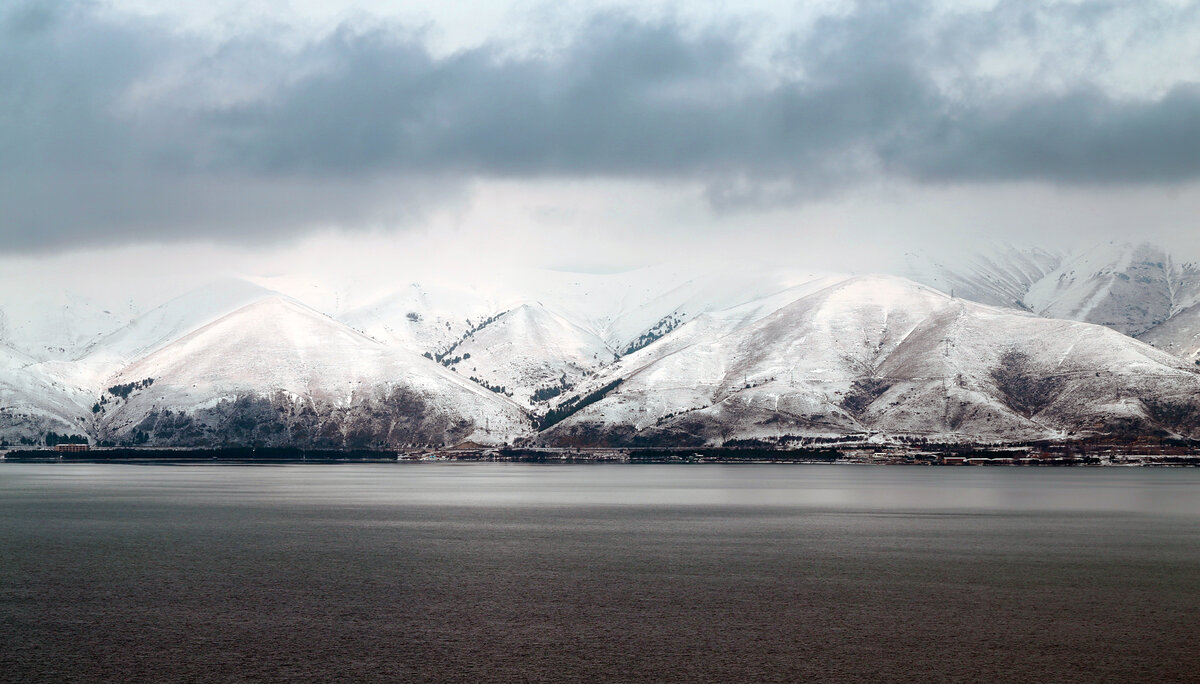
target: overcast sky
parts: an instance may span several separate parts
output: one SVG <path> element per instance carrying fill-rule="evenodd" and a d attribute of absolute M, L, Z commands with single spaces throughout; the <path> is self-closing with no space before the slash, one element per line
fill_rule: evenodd
<path fill-rule="evenodd" d="M 24 260 L 107 251 L 229 263 L 230 254 L 282 268 L 316 254 L 340 260 L 388 248 L 412 258 L 466 262 L 511 259 L 542 266 L 600 271 L 655 262 L 679 253 L 722 254 L 731 250 L 783 259 L 867 262 L 907 248 L 1005 240 L 1071 247 L 1108 239 L 1151 240 L 1200 256 L 1200 2 L 1183 0 L 756 2 L 723 3 L 503 2 L 448 3 L 304 1 L 162 3 L 149 0 L 9 0 L 0 5 L 0 248 Z"/>

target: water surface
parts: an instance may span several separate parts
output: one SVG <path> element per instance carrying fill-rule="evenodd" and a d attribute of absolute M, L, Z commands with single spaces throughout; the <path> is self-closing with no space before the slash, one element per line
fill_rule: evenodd
<path fill-rule="evenodd" d="M 1200 469 L 859 468 L 855 466 L 418 464 L 242 466 L 226 465 L 0 464 L 0 680 L 7 681 L 645 681 L 982 681 L 1198 681 L 1200 659 Z"/>

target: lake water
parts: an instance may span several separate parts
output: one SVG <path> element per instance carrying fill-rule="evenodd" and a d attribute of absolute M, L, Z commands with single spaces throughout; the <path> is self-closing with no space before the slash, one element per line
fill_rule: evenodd
<path fill-rule="evenodd" d="M 714 681 L 1200 681 L 1200 469 L 926 468 L 830 466 L 419 464 L 235 466 L 0 464 L 0 681 Z"/>

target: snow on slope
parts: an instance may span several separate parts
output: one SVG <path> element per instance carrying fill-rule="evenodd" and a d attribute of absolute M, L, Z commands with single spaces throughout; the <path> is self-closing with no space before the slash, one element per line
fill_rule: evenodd
<path fill-rule="evenodd" d="M 137 309 L 130 301 L 120 306 L 94 301 L 81 293 L 60 289 L 36 287 L 14 287 L 9 285 L 0 296 L 0 341 L 38 360 L 74 358 L 86 345 L 124 325 L 136 315 Z"/>
<path fill-rule="evenodd" d="M 582 439 L 608 420 L 607 430 L 673 440 L 859 432 L 890 432 L 1007 438 L 1054 436 L 1125 422 L 1184 432 L 1195 394 L 1193 360 L 1200 355 L 1200 273 L 1192 264 L 1178 265 L 1156 248 L 1112 245 L 1080 255 L 1031 285 L 1056 257 L 1047 253 L 1014 250 L 925 274 L 955 298 L 895 277 L 823 276 L 802 270 L 720 262 L 602 274 L 531 271 L 486 274 L 400 287 L 357 284 L 343 293 L 284 276 L 270 278 L 329 306 L 321 312 L 253 283 L 231 279 L 208 285 L 134 317 L 139 307 L 109 308 L 60 292 L 5 295 L 0 332 L 33 348 L 0 341 L 0 439 L 84 425 L 96 436 L 123 442 L 144 438 L 158 444 L 199 444 L 225 439 L 246 443 L 318 442 L 329 446 L 474 440 L 498 442 L 531 434 L 521 404 L 535 414 L 621 379 L 618 390 L 546 433 L 546 439 Z M 1005 300 L 1030 287 L 1023 301 L 1040 314 L 1071 315 L 1130 330 L 1169 315 L 1139 337 L 1190 362 L 1172 360 L 1111 331 L 972 304 L 962 298 Z M 120 400 L 106 388 L 155 378 Z M 447 352 L 452 371 L 418 355 Z M 103 395 L 104 411 L 93 417 L 90 406 Z M 573 388 L 543 402 L 552 387 Z M 483 388 L 502 385 L 513 400 Z"/>
<path fill-rule="evenodd" d="M 418 352 L 446 353 L 482 322 L 534 301 L 549 316 L 558 317 L 620 355 L 641 347 L 696 315 L 738 305 L 817 278 L 822 274 L 803 269 L 778 269 L 750 263 L 692 263 L 603 274 L 579 273 L 535 269 L 497 274 L 484 273 L 447 283 L 425 282 L 382 293 L 336 315 L 337 319 L 375 339 L 401 345 Z"/>
<path fill-rule="evenodd" d="M 540 302 L 542 306 L 599 338 L 611 349 L 620 350 L 631 340 L 657 324 L 680 304 L 676 301 L 663 304 L 649 304 L 697 275 L 696 266 L 690 264 L 643 268 L 615 273 L 600 274 L 537 270 L 513 274 L 505 282 L 517 304 L 532 301 Z"/>
<path fill-rule="evenodd" d="M 36 360 L 6 345 L 0 343 L 0 440 L 14 443 L 23 438 L 41 442 L 47 432 L 82 434 L 86 432 L 86 417 L 89 413 L 84 406 L 90 406 L 90 393 L 64 382 L 45 370 Z"/>
<path fill-rule="evenodd" d="M 1166 352 L 1200 364 L 1200 304 L 1195 304 L 1178 312 L 1166 321 L 1138 335 L 1138 339 Z"/>
<path fill-rule="evenodd" d="M 727 332 L 705 318 L 677 331 L 693 339 L 690 343 L 629 373 L 611 399 L 604 400 L 579 416 L 585 421 L 601 414 L 600 422 L 619 424 L 631 422 L 636 430 L 671 424 L 678 416 L 713 407 L 742 392 L 768 386 L 777 392 L 770 410 L 780 415 L 807 416 L 809 429 L 824 433 L 861 429 L 841 411 L 829 412 L 829 395 L 847 389 L 853 377 L 867 376 L 913 327 L 947 297 L 917 285 L 916 295 L 887 277 L 860 277 L 848 279 L 808 294 L 749 325 Z M 608 372 L 592 383 L 601 385 L 614 379 Z M 670 336 L 655 346 L 675 347 Z M 647 357 L 657 352 L 653 347 L 646 350 Z M 713 420 L 727 428 L 729 421 Z"/>
<path fill-rule="evenodd" d="M 376 342 L 303 305 L 284 297 L 273 296 L 254 302 L 141 359 L 111 378 L 111 385 L 134 384 L 152 378 L 152 385 L 134 390 L 127 400 L 115 399 L 105 408 L 98 430 L 118 442 L 142 432 L 157 443 L 197 444 L 219 439 L 237 442 L 323 444 L 333 446 L 392 446 L 415 443 L 443 443 L 469 438 L 500 443 L 526 430 L 528 423 L 518 406 L 410 352 Z"/>
<path fill-rule="evenodd" d="M 591 329 L 619 354 L 629 353 L 701 314 L 723 310 L 767 297 L 787 289 L 828 277 L 828 273 L 807 269 L 785 269 L 748 262 L 691 263 L 673 268 L 660 267 L 604 276 L 592 280 L 581 293 L 564 287 L 550 288 L 547 295 L 536 297 L 550 308 L 576 321 L 584 321 L 583 327 Z"/>
<path fill-rule="evenodd" d="M 1028 309 L 1025 300 L 1031 288 L 1062 263 L 1062 254 L 1034 248 L 1023 249 L 1005 245 L 962 258 L 938 258 L 926 253 L 905 254 L 905 263 L 900 275 L 958 297 L 985 304 L 1011 308 Z"/>
<path fill-rule="evenodd" d="M 656 341 L 621 358 L 614 364 L 605 368 L 596 376 L 577 387 L 574 393 L 567 393 L 550 403 L 556 407 L 573 396 L 590 393 L 615 380 L 637 376 L 645 369 L 666 359 L 665 364 L 671 363 L 670 358 L 681 351 L 707 344 L 715 344 L 720 340 L 761 320 L 797 300 L 846 280 L 849 276 L 827 276 L 727 309 L 704 313 L 681 325 Z M 698 366 L 679 374 L 677 383 L 658 386 L 657 409 L 646 409 L 658 417 L 678 412 L 684 407 L 702 405 L 705 400 L 697 398 L 696 374 Z"/>
<path fill-rule="evenodd" d="M 602 373 L 602 378 L 609 382 L 614 377 L 629 375 L 658 360 L 705 339 L 716 340 L 756 322 L 801 298 L 847 280 L 850 276 L 838 275 L 821 277 L 751 301 L 724 309 L 700 314 L 655 342 L 623 357 L 612 367 Z"/>
<path fill-rule="evenodd" d="M 526 406 L 536 403 L 532 395 L 540 389 L 544 395 L 573 386 L 616 358 L 614 352 L 596 335 L 574 324 L 537 303 L 527 303 L 512 309 L 472 334 L 450 352 L 450 359 L 462 359 L 449 365 L 462 375 L 476 378 L 491 387 L 503 388 L 516 401 Z"/>
<path fill-rule="evenodd" d="M 1160 345 L 1184 356 L 1197 349 L 1178 338 L 1194 325 L 1189 323 L 1171 324 L 1172 319 L 1200 303 L 1200 268 L 1192 263 L 1180 263 L 1159 247 L 1147 244 L 1105 243 L 1066 258 L 1054 253 L 1033 249 L 999 248 L 963 259 L 939 260 L 924 254 L 908 254 L 904 274 L 910 279 L 972 301 L 1032 311 L 1044 317 L 1096 323 Z M 1148 331 L 1163 325 L 1163 331 L 1152 334 Z"/>
<path fill-rule="evenodd" d="M 228 278 L 213 282 L 178 296 L 134 319 L 124 326 L 94 341 L 85 348 L 76 360 L 74 374 L 80 385 L 101 389 L 100 384 L 119 369 L 199 328 L 248 304 L 276 293 L 243 280 Z"/>
<path fill-rule="evenodd" d="M 1136 336 L 1163 322 L 1200 299 L 1200 272 L 1191 264 L 1178 265 L 1160 248 L 1148 244 L 1108 243 L 1088 250 L 1066 261 L 1030 289 L 1025 302 L 1035 311 L 1046 317 L 1089 322 L 1107 326 L 1127 334 Z"/>
<path fill-rule="evenodd" d="M 427 281 L 380 293 L 335 315 L 338 320 L 378 340 L 401 345 L 418 352 L 446 353 L 483 322 L 531 302 L 589 334 L 600 338 L 609 346 L 616 347 L 653 326 L 678 303 L 653 308 L 639 316 L 635 312 L 650 301 L 679 286 L 693 271 L 679 268 L 647 268 L 611 274 L 574 273 L 540 269 L 528 269 L 517 272 L 485 273 L 454 277 L 451 282 Z"/>
<path fill-rule="evenodd" d="M 448 349 L 461 339 L 475 323 L 499 312 L 506 302 L 504 297 L 488 296 L 479 292 L 451 286 L 433 286 L 412 283 L 400 289 L 376 296 L 337 315 L 339 321 L 377 340 L 399 345 L 412 351 L 438 353 Z"/>
<path fill-rule="evenodd" d="M 1081 323 L 1048 320 L 955 299 L 912 282 L 888 276 L 855 277 L 808 295 L 748 326 L 714 338 L 681 328 L 678 334 L 692 334 L 693 341 L 638 368 L 618 364 L 579 389 L 588 393 L 618 378 L 623 382 L 606 396 L 540 436 L 543 441 L 562 444 L 651 441 L 692 443 L 805 434 L 886 433 L 958 438 L 1020 439 L 1066 435 L 1071 431 L 1152 423 L 1168 430 L 1192 429 L 1196 426 L 1169 424 L 1182 407 L 1191 406 L 1200 387 L 1200 377 L 1186 363 L 1113 331 Z M 669 337 L 656 344 L 671 347 Z"/>
<path fill-rule="evenodd" d="M 1181 407 L 1194 412 L 1200 380 L 1195 368 L 1171 356 L 1110 329 L 1090 324 L 1025 316 L 964 304 L 959 309 L 937 312 L 918 328 L 879 370 L 879 376 L 892 385 L 870 407 L 863 419 L 869 426 L 889 432 L 918 432 L 932 423 L 956 435 L 993 435 L 1001 438 L 1069 435 L 1072 431 L 1120 431 L 1136 426 L 1138 430 L 1192 434 L 1197 426 L 1167 414 Z"/>

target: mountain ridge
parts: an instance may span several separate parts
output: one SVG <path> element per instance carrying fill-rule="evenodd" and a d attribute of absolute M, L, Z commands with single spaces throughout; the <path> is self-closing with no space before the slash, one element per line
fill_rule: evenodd
<path fill-rule="evenodd" d="M 353 298 L 324 292 L 319 299 L 338 302 L 337 311 L 320 312 L 290 292 L 271 289 L 253 279 L 222 279 L 149 308 L 130 307 L 127 323 L 69 349 L 26 353 L 1 340 L 0 443 L 36 439 L 39 433 L 77 430 L 97 443 L 190 446 L 309 443 L 346 448 L 455 443 L 719 443 L 740 439 L 780 439 L 791 435 L 922 435 L 955 440 L 1063 439 L 1108 431 L 1200 437 L 1196 430 L 1200 341 L 1200 290 L 1195 269 L 1144 245 L 1110 245 L 1073 256 L 1009 248 L 947 267 L 940 261 L 910 279 L 888 274 L 831 274 L 799 269 L 732 267 L 711 274 L 688 268 L 601 275 L 535 272 L 485 290 L 486 281 L 362 291 Z M 1062 311 L 1109 323 L 1109 327 L 1039 315 L 1039 310 Z M 1136 334 L 1163 352 L 1118 331 L 1151 324 Z"/>

